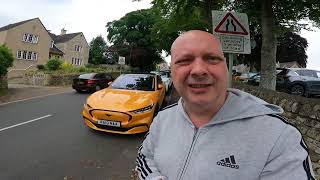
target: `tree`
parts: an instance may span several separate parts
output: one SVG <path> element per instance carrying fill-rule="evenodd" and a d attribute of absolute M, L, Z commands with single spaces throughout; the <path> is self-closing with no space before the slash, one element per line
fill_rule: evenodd
<path fill-rule="evenodd" d="M 261 61 L 261 72 L 262 76 L 260 86 L 271 89 L 275 89 L 275 77 L 276 57 L 277 37 L 281 37 L 282 33 L 288 32 L 299 32 L 303 28 L 308 29 L 307 24 L 301 22 L 301 20 L 308 19 L 313 22 L 315 26 L 320 26 L 320 3 L 316 0 L 295 1 L 293 0 L 254 0 L 250 1 L 244 0 L 197 0 L 193 1 L 185 0 L 153 0 L 154 8 L 158 9 L 162 17 L 167 22 L 167 26 L 163 25 L 165 31 L 170 35 L 175 35 L 174 32 L 181 32 L 190 28 L 181 28 L 186 24 L 194 23 L 195 17 L 199 18 L 200 22 L 206 22 L 202 29 L 206 29 L 207 31 L 211 31 L 211 15 L 209 12 L 214 9 L 219 10 L 233 10 L 247 13 L 250 19 L 250 24 L 253 24 L 257 26 L 254 30 L 261 32 L 262 36 Z M 180 25 L 172 28 L 173 23 L 179 23 Z M 168 45 L 164 44 L 164 48 L 168 50 Z M 161 35 L 167 33 L 159 31 Z"/>
<path fill-rule="evenodd" d="M 308 24 L 302 23 L 301 20 L 308 19 L 318 26 L 320 25 L 320 4 L 317 0 L 295 1 L 291 0 L 287 1 L 283 0 L 255 0 L 251 1 L 241 0 L 231 2 L 233 3 L 232 8 L 237 11 L 246 12 L 250 18 L 250 22 L 254 23 L 257 27 L 256 29 L 262 32 L 261 64 L 261 81 L 260 86 L 266 88 L 271 89 L 275 89 L 276 76 L 275 75 L 276 61 L 276 57 L 277 37 L 281 37 L 283 33 L 290 32 L 299 32 L 303 28 L 308 30 Z"/>
<path fill-rule="evenodd" d="M 194 29 L 203 30 L 208 32 L 212 31 L 212 20 L 211 9 L 221 9 L 226 0 L 198 0 L 194 1 L 182 0 L 169 0 L 171 1 L 163 0 L 154 0 L 153 3 L 154 4 L 152 8 L 159 14 L 155 25 L 153 28 L 152 34 L 156 43 L 158 50 L 165 50 L 169 55 L 171 45 L 176 38 L 183 32 Z"/>
<path fill-rule="evenodd" d="M 308 43 L 306 39 L 295 33 L 290 32 L 288 32 L 277 38 L 278 44 L 277 46 L 276 61 L 282 63 L 295 61 L 302 67 L 306 67 L 307 61 L 306 48 L 308 47 Z M 251 32 L 251 37 L 255 40 L 256 44 L 255 48 L 251 50 L 251 54 L 247 55 L 239 55 L 238 60 L 239 64 L 246 64 L 250 65 L 250 71 L 252 71 L 254 67 L 256 70 L 260 71 L 261 67 L 261 53 L 262 41 L 262 37 L 261 33 L 256 34 L 253 32 Z"/>
<path fill-rule="evenodd" d="M 105 41 L 101 35 L 99 35 L 90 42 L 89 59 L 89 63 L 97 65 L 98 64 L 103 64 L 107 63 L 107 59 L 105 55 L 104 57 L 104 54 L 107 48 L 107 45 Z"/>
<path fill-rule="evenodd" d="M 308 46 L 308 43 L 306 39 L 295 33 L 289 32 L 288 32 L 282 37 L 278 38 L 279 44 L 277 48 L 277 62 L 283 63 L 285 62 L 289 62 L 296 61 L 300 66 L 305 68 L 307 63 L 307 59 L 306 50 Z"/>
<path fill-rule="evenodd" d="M 112 46 L 113 52 L 118 52 L 118 55 L 126 57 L 126 63 L 132 66 L 139 67 L 143 70 L 147 71 L 153 69 L 155 65 L 163 60 L 160 55 L 160 53 L 157 49 L 152 37 L 151 31 L 155 23 L 156 17 L 157 16 L 153 9 L 146 9 L 130 12 L 120 19 L 107 23 L 106 28 L 107 26 L 108 35 L 107 37 L 110 42 L 114 44 Z"/>
<path fill-rule="evenodd" d="M 12 50 L 7 47 L 7 46 L 3 44 L 4 45 L 0 45 L 0 76 L 4 76 L 6 75 L 8 71 L 7 69 L 13 65 L 14 57 L 11 51 Z"/>

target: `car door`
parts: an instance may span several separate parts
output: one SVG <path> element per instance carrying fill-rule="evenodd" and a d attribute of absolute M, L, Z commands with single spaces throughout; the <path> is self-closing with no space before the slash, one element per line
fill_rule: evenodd
<path fill-rule="evenodd" d="M 320 78 L 318 78 L 318 76 L 317 71 L 311 70 L 304 70 L 303 73 L 304 81 L 307 85 L 309 89 L 309 91 L 313 94 L 315 93 L 316 94 L 320 93 Z"/>

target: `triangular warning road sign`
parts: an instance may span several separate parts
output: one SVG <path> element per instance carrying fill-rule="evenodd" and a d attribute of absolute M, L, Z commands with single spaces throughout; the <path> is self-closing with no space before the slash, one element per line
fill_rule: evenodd
<path fill-rule="evenodd" d="M 214 30 L 215 32 L 220 33 L 233 34 L 248 35 L 248 33 L 247 31 L 241 24 L 232 14 L 233 13 L 228 12 L 218 25 L 216 27 Z"/>

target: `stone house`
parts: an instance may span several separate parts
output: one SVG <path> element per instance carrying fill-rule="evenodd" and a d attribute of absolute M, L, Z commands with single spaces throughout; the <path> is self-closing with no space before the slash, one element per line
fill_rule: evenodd
<path fill-rule="evenodd" d="M 69 34 L 63 29 L 62 34 L 58 35 L 54 35 L 47 30 L 39 18 L 31 19 L 11 24 L 0 28 L 0 44 L 6 44 L 11 49 L 15 59 L 13 66 L 9 69 L 8 78 L 13 77 L 20 77 L 28 70 L 36 69 L 36 65 L 45 64 L 52 57 L 57 57 L 75 65 L 84 65 L 88 63 L 89 51 L 89 46 L 82 32 Z"/>

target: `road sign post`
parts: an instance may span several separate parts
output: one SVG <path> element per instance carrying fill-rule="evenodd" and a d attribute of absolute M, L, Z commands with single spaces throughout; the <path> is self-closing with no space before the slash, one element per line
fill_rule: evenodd
<path fill-rule="evenodd" d="M 229 88 L 232 84 L 232 76 L 233 58 L 233 54 L 251 54 L 250 37 L 248 19 L 247 15 L 243 13 L 230 12 L 220 11 L 216 11 L 212 11 L 213 34 L 220 40 L 223 52 L 228 54 L 229 68 Z"/>

